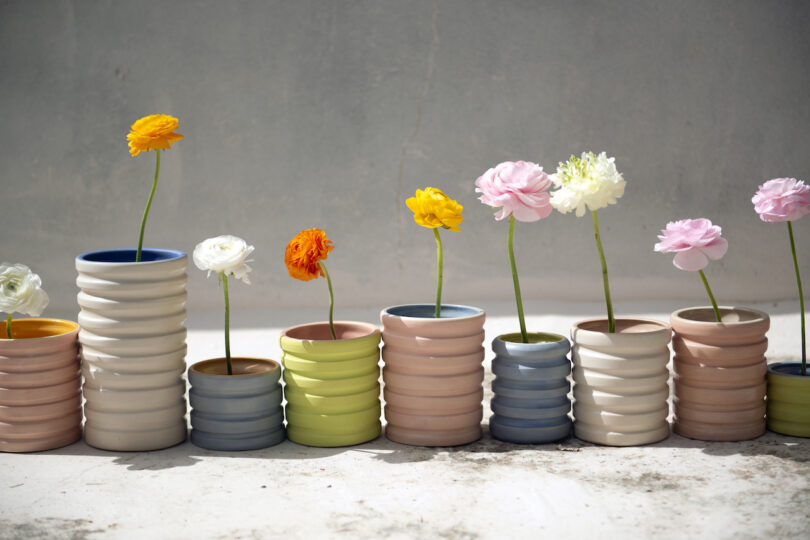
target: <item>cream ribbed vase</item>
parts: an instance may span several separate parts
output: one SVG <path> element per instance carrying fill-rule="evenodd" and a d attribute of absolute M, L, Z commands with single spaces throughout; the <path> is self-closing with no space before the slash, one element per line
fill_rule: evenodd
<path fill-rule="evenodd" d="M 176 250 L 143 249 L 141 262 L 134 263 L 135 249 L 92 251 L 77 257 L 79 317 L 85 404 L 85 439 L 89 445 L 106 450 L 127 451 L 155 450 L 172 446 L 184 441 L 186 436 L 185 362 L 186 348 L 186 254 Z"/>

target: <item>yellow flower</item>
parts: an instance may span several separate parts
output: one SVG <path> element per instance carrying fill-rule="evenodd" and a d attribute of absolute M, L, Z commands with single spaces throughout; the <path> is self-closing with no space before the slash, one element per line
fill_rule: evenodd
<path fill-rule="evenodd" d="M 406 204 L 410 210 L 414 212 L 414 219 L 417 224 L 425 227 L 434 229 L 440 227 L 454 231 L 461 231 L 459 225 L 463 220 L 462 214 L 463 206 L 451 199 L 438 188 L 426 187 L 424 191 L 417 189 L 414 197 L 407 199 Z"/>
<path fill-rule="evenodd" d="M 132 156 L 137 156 L 140 152 L 144 152 L 155 149 L 169 149 L 171 144 L 183 138 L 183 135 L 172 132 L 180 126 L 178 119 L 168 115 L 157 114 L 144 117 L 138 120 L 132 125 L 127 138 Z"/>

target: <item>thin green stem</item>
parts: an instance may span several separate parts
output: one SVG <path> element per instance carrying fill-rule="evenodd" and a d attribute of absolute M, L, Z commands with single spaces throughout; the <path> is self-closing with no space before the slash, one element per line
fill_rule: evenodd
<path fill-rule="evenodd" d="M 12 313 L 9 313 L 6 324 L 6 331 L 8 339 L 12 339 L 11 324 L 12 326 Z"/>
<path fill-rule="evenodd" d="M 333 317 L 334 299 L 332 285 L 330 276 L 326 267 L 322 260 L 318 262 L 327 279 L 328 288 L 330 300 L 329 311 L 329 323 L 331 335 L 333 340 L 337 339 L 335 330 L 334 326 Z"/>
<path fill-rule="evenodd" d="M 510 222 L 508 236 L 508 252 L 514 287 L 519 321 L 522 340 L 523 343 L 528 343 L 528 334 L 527 334 L 521 294 L 519 280 L 516 265 L 513 246 L 514 230 L 516 221 L 513 215 L 510 215 Z"/>
<path fill-rule="evenodd" d="M 599 254 L 601 264 L 604 290 L 609 326 L 609 333 L 615 333 L 615 323 L 609 285 L 607 265 L 602 245 L 598 223 L 597 211 L 593 210 L 591 211 L 594 225 L 595 238 Z"/>
<path fill-rule="evenodd" d="M 436 297 L 435 316 L 436 318 L 440 318 L 443 276 L 443 252 L 442 243 L 438 228 L 433 229 L 437 247 L 437 252 L 438 280 Z"/>
<path fill-rule="evenodd" d="M 806 337 L 805 314 L 804 300 L 802 286 L 797 258 L 795 245 L 791 221 L 787 221 L 794 266 L 798 288 L 800 307 L 801 333 L 801 347 L 802 357 L 801 372 L 802 376 L 806 376 L 806 365 L 807 361 L 806 354 Z"/>
<path fill-rule="evenodd" d="M 154 181 L 143 216 L 140 228 L 139 238 L 135 262 L 140 262 L 145 228 L 146 223 L 150 208 L 157 186 L 160 168 L 161 153 L 160 149 L 156 149 L 156 167 Z"/>
<path fill-rule="evenodd" d="M 712 304 L 715 315 L 717 322 L 722 322 L 722 320 L 718 305 L 713 294 L 711 290 L 707 279 L 704 274 L 703 270 L 698 270 L 700 276 L 702 280 L 709 297 Z"/>
<path fill-rule="evenodd" d="M 225 305 L 225 346 L 227 370 L 228 375 L 232 375 L 232 369 L 230 349 L 229 328 L 229 303 L 228 280 L 227 272 L 222 272 L 220 276 L 223 286 Z"/>

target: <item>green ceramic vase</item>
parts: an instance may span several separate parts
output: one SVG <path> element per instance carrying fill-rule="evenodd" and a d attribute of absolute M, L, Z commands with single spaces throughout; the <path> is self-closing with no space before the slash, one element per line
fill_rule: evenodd
<path fill-rule="evenodd" d="M 801 362 L 776 362 L 768 365 L 767 410 L 767 429 L 782 434 L 800 437 L 810 437 L 810 374 L 801 376 Z"/>

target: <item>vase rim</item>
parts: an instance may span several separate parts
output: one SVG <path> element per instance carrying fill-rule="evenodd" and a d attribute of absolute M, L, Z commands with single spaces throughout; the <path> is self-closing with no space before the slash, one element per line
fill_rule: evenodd
<path fill-rule="evenodd" d="M 719 322 L 715 320 L 699 320 L 686 316 L 691 312 L 700 312 L 713 314 L 714 308 L 711 306 L 694 306 L 685 308 L 679 309 L 671 313 L 671 317 L 680 319 L 688 322 L 693 325 L 718 326 L 716 325 L 731 326 L 738 326 L 759 324 L 770 319 L 768 313 L 752 308 L 741 306 L 717 306 L 723 316 L 723 311 L 729 313 L 750 313 L 757 317 L 749 320 L 741 321 L 723 321 Z"/>
<path fill-rule="evenodd" d="M 810 380 L 810 366 L 808 369 L 808 375 L 801 375 L 801 361 L 793 361 L 791 362 L 775 362 L 767 364 L 767 369 L 768 373 L 773 375 L 791 378 L 804 379 Z M 792 373 L 795 369 L 796 373 Z"/>
<path fill-rule="evenodd" d="M 231 375 L 205 372 L 202 368 L 210 366 L 226 365 L 226 357 L 217 357 L 203 360 L 189 366 L 188 370 L 196 375 L 208 377 L 226 378 L 230 379 L 235 378 L 247 378 L 270 374 L 280 369 L 282 365 L 275 360 L 257 357 L 239 356 L 232 356 L 231 361 L 232 365 L 236 362 L 243 361 L 247 363 L 253 363 L 270 367 L 270 369 L 262 369 L 254 372 L 233 374 Z"/>
<path fill-rule="evenodd" d="M 376 334 L 380 334 L 380 328 L 376 325 L 371 323 L 360 321 L 350 321 L 341 320 L 332 322 L 336 326 L 336 330 L 339 325 L 350 328 L 354 327 L 360 330 L 367 330 L 368 332 L 360 336 L 348 338 L 328 339 L 300 338 L 289 335 L 297 331 L 302 331 L 309 328 L 328 326 L 330 322 L 326 321 L 304 323 L 283 329 L 280 335 L 280 339 L 286 339 L 304 342 L 348 342 L 365 339 Z"/>
<path fill-rule="evenodd" d="M 539 345 L 550 345 L 562 343 L 569 340 L 563 335 L 551 332 L 527 332 L 527 336 L 547 336 L 553 338 L 560 338 L 552 341 L 544 341 L 524 343 L 519 341 L 512 341 L 503 339 L 504 336 L 515 336 L 520 337 L 522 333 L 518 332 L 509 332 L 498 335 L 494 339 L 505 343 L 509 343 L 511 346 L 528 347 Z"/>
<path fill-rule="evenodd" d="M 609 319 L 602 317 L 597 317 L 574 322 L 573 326 L 577 331 L 595 334 L 620 335 L 647 334 L 653 334 L 659 332 L 667 332 L 671 333 L 671 329 L 670 325 L 662 321 L 654 319 L 642 317 L 618 317 L 614 319 L 617 324 L 624 323 L 633 325 L 638 324 L 651 325 L 656 327 L 645 331 L 633 332 L 626 332 L 624 333 L 620 331 L 612 333 L 606 331 L 594 330 L 583 327 L 584 325 L 604 322 L 606 325 Z"/>
<path fill-rule="evenodd" d="M 112 265 L 116 264 L 123 265 L 137 264 L 138 265 L 153 264 L 180 259 L 188 256 L 184 251 L 174 249 L 156 248 L 142 248 L 142 256 L 149 256 L 152 260 L 141 260 L 139 263 L 134 261 L 137 248 L 114 248 L 110 249 L 95 250 L 83 253 L 76 257 L 77 261 L 99 264 Z"/>
<path fill-rule="evenodd" d="M 447 308 L 456 310 L 470 312 L 468 314 L 457 316 L 440 317 L 438 318 L 425 316 L 401 315 L 391 312 L 395 310 L 407 308 L 422 308 L 435 311 L 435 304 L 421 303 L 416 303 L 412 304 L 400 304 L 388 306 L 382 310 L 381 314 L 404 319 L 411 319 L 418 320 L 433 319 L 437 321 L 456 321 L 478 317 L 485 314 L 484 310 L 478 307 L 456 304 L 440 304 L 440 315 L 442 309 Z"/>
<path fill-rule="evenodd" d="M 79 324 L 73 321 L 55 318 L 43 317 L 28 317 L 30 318 L 12 319 L 12 329 L 18 326 L 27 326 L 37 328 L 44 325 L 57 325 L 62 326 L 64 330 L 57 333 L 51 333 L 42 336 L 13 338 L 11 339 L 0 337 L 0 341 L 8 343 L 36 340 L 51 340 L 75 333 L 78 334 L 80 329 Z M 5 326 L 8 321 L 0 321 L 2 324 L 2 336 L 5 336 Z"/>

